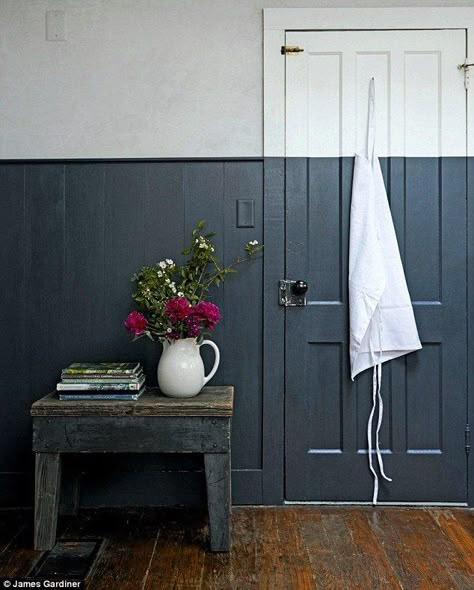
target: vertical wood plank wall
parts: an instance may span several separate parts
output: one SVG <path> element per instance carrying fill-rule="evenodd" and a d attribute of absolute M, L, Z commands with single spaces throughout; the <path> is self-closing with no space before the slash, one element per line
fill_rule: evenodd
<path fill-rule="evenodd" d="M 82 161 L 0 162 L 0 235 L 3 241 L 0 250 L 1 303 L 0 308 L 0 506 L 27 506 L 32 504 L 34 467 L 31 452 L 30 404 L 55 386 L 61 367 L 75 360 L 140 359 L 145 365 L 150 384 L 154 382 L 160 346 L 146 342 L 132 343 L 122 323 L 131 306 L 131 274 L 143 264 L 178 255 L 197 219 L 205 218 L 210 228 L 217 231 L 216 245 L 227 261 L 237 255 L 245 241 L 255 239 L 266 242 L 265 275 L 262 261 L 253 261 L 216 293 L 215 300 L 224 307 L 224 319 L 215 332 L 215 339 L 222 351 L 222 364 L 213 383 L 233 383 L 236 388 L 235 415 L 233 423 L 233 502 L 277 504 L 284 500 L 284 310 L 277 305 L 277 280 L 285 275 L 285 160 L 281 158 L 232 160 Z M 82 505 L 147 505 L 204 502 L 205 494 L 202 457 L 170 457 L 69 457 L 82 472 Z M 255 228 L 239 228 L 236 223 L 237 199 L 255 200 Z M 430 252 L 425 252 L 419 277 L 411 278 L 425 289 L 433 278 Z M 468 263 L 474 251 L 472 207 L 468 196 Z M 474 167 L 468 162 L 468 191 L 472 193 Z M 469 503 L 473 503 L 474 470 L 470 468 Z M 432 176 L 418 178 L 419 186 L 428 186 Z M 474 281 L 469 273 L 468 300 Z M 404 223 L 396 225 L 403 240 Z M 469 404 L 472 431 L 473 404 Z M 402 183 L 402 176 L 391 181 Z M 473 341 L 469 332 L 469 351 Z"/>
<path fill-rule="evenodd" d="M 215 232 L 217 249 L 227 262 L 243 252 L 242 245 L 250 239 L 263 240 L 263 160 L 206 161 L 120 161 L 37 163 L 0 163 L 0 193 L 1 197 L 0 234 L 3 240 L 0 256 L 2 304 L 0 308 L 0 401 L 0 506 L 31 505 L 33 484 L 29 408 L 32 402 L 54 388 L 62 367 L 73 361 L 102 360 L 142 360 L 150 383 L 156 382 L 155 371 L 161 347 L 149 342 L 132 343 L 122 323 L 131 307 L 131 275 L 140 267 L 167 257 L 178 258 L 197 220 L 204 218 Z M 263 265 L 261 259 L 242 266 L 215 295 L 215 301 L 224 308 L 224 319 L 214 334 L 222 353 L 221 365 L 213 384 L 233 383 L 236 388 L 235 417 L 233 423 L 233 470 L 234 500 L 238 503 L 262 503 L 262 435 Z M 83 472 L 81 502 L 87 505 L 159 504 L 203 501 L 205 494 L 202 457 L 91 457 L 72 458 Z M 236 222 L 237 199 L 255 200 L 255 228 L 238 228 Z"/>

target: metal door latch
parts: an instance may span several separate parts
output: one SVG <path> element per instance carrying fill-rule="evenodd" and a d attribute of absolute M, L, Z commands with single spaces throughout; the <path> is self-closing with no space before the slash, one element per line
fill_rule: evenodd
<path fill-rule="evenodd" d="M 306 306 L 306 294 L 308 287 L 307 283 L 302 280 L 279 280 L 279 305 L 287 307 Z"/>
<path fill-rule="evenodd" d="M 282 46 L 281 49 L 281 54 L 284 55 L 294 55 L 299 53 L 304 52 L 304 49 L 298 46 Z"/>

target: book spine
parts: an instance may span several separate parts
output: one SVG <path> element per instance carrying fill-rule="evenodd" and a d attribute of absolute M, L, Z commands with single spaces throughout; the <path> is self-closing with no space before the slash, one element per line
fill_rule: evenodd
<path fill-rule="evenodd" d="M 127 375 L 132 376 L 138 374 L 141 369 L 140 365 L 132 369 L 119 368 L 113 369 L 102 369 L 97 367 L 91 368 L 87 368 L 83 367 L 79 368 L 67 368 L 62 370 L 62 374 L 75 376 L 80 375 L 109 375 L 113 376 L 120 375 Z"/>
<path fill-rule="evenodd" d="M 103 391 L 91 390 L 59 390 L 57 394 L 63 395 L 74 396 L 76 397 L 86 395 L 92 398 L 97 398 L 103 395 L 116 395 L 120 396 L 135 395 L 142 393 L 145 389 L 143 386 L 142 389 L 130 391 L 131 390 L 125 390 L 115 389 Z"/>
<path fill-rule="evenodd" d="M 79 377 L 87 375 L 93 377 L 97 376 L 102 377 L 136 377 L 141 371 L 122 371 L 124 370 L 117 371 L 113 371 L 109 370 L 105 371 L 92 370 L 88 371 L 80 370 L 82 371 L 69 371 L 67 370 L 61 371 L 61 375 L 73 377 Z"/>
<path fill-rule="evenodd" d="M 58 383 L 56 387 L 57 391 L 112 391 L 116 390 L 125 391 L 136 391 L 140 390 L 144 383 L 144 379 L 133 383 L 125 383 L 121 382 L 115 383 L 109 383 L 105 384 L 100 382 L 92 383 L 77 382 L 71 383 Z"/>
<path fill-rule="evenodd" d="M 104 380 L 135 380 L 141 377 L 142 372 L 135 374 L 102 374 L 98 373 L 76 374 L 67 374 L 62 372 L 60 377 L 64 380 Z"/>
<path fill-rule="evenodd" d="M 115 400 L 134 401 L 139 398 L 140 394 L 98 394 L 94 395 L 86 394 L 77 394 L 71 395 L 67 393 L 62 393 L 58 396 L 60 401 L 75 400 L 81 401 L 88 400 Z"/>
<path fill-rule="evenodd" d="M 141 383 L 145 382 L 142 376 L 140 379 L 90 379 L 63 379 L 59 382 L 65 385 L 83 384 L 88 385 L 109 385 L 120 384 L 127 385 Z"/>

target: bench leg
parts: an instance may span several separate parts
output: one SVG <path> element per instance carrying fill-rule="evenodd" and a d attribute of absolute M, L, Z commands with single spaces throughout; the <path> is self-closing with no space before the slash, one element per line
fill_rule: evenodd
<path fill-rule="evenodd" d="M 61 476 L 61 458 L 59 453 L 36 453 L 35 482 L 35 504 L 34 527 L 34 546 L 35 550 L 49 550 L 55 545 L 60 492 Z"/>
<path fill-rule="evenodd" d="M 229 551 L 231 543 L 230 533 L 231 523 L 231 476 L 230 453 L 217 453 L 215 454 L 205 454 L 204 457 L 207 491 L 209 519 L 210 539 L 211 551 Z"/>
<path fill-rule="evenodd" d="M 68 457 L 69 461 L 65 465 L 64 457 L 62 463 L 61 492 L 59 510 L 59 515 L 67 515 L 76 516 L 78 513 L 80 501 L 80 484 L 81 474 L 74 461 L 74 457 Z"/>

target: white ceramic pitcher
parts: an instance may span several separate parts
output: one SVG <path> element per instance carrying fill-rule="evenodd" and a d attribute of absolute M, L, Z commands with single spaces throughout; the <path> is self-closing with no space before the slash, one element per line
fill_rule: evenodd
<path fill-rule="evenodd" d="M 202 388 L 215 374 L 218 368 L 220 360 L 220 353 L 216 344 L 209 340 L 204 340 L 199 346 L 194 338 L 177 339 L 171 343 L 166 340 L 162 340 L 163 350 L 158 366 L 157 373 L 159 387 L 162 393 L 170 397 L 179 398 L 192 397 L 198 394 Z M 203 362 L 200 353 L 200 346 L 209 345 L 215 350 L 215 361 L 211 372 L 205 377 Z"/>

